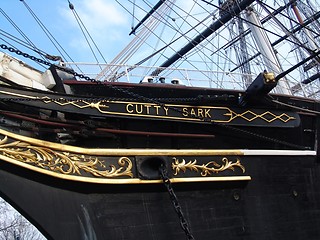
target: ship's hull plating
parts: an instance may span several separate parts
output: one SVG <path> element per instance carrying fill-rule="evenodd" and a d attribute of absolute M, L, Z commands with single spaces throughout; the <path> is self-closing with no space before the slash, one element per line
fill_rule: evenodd
<path fill-rule="evenodd" d="M 10 91 L 5 86 L 1 86 L 1 112 L 2 120 L 0 151 L 0 194 L 37 226 L 48 239 L 186 239 L 170 197 L 159 175 L 158 169 L 162 164 L 167 170 L 180 206 L 195 239 L 320 239 L 320 161 L 317 153 L 319 136 L 318 103 L 301 99 L 282 97 L 276 99 L 295 106 L 304 107 L 307 111 L 299 110 L 274 104 L 254 103 L 245 107 L 238 107 L 236 97 L 238 93 L 208 90 L 195 90 L 198 99 L 191 99 L 192 91 L 187 88 L 175 89 L 177 101 L 167 100 L 163 106 L 155 93 L 168 97 L 173 91 L 167 87 L 155 89 L 132 86 L 122 87 L 147 99 L 133 100 L 122 92 L 111 96 L 106 87 L 104 93 L 111 98 L 83 96 L 76 100 L 73 96 L 49 94 L 23 89 Z M 143 102 L 153 96 L 152 102 Z"/>

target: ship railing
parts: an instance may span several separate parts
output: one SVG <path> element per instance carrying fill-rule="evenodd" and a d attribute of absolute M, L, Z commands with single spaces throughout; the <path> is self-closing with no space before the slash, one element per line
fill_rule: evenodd
<path fill-rule="evenodd" d="M 109 64 L 84 63 L 67 63 L 67 66 L 76 70 L 81 69 L 81 74 L 97 80 L 97 81 L 120 82 L 138 83 L 171 84 L 178 84 L 187 86 L 211 88 L 237 90 L 245 90 L 253 79 L 255 79 L 259 72 L 255 74 L 245 74 L 238 72 L 223 71 L 203 70 L 197 70 L 185 68 L 176 68 L 168 67 L 164 69 L 154 66 L 143 66 L 131 65 Z M 320 89 L 320 81 L 314 81 L 309 84 L 304 84 L 296 80 L 300 78 L 294 76 L 292 77 L 287 76 L 288 84 L 293 95 L 307 98 L 320 99 L 320 93 L 316 90 Z M 156 73 L 158 69 L 161 74 L 152 76 L 151 73 Z"/>
<path fill-rule="evenodd" d="M 97 81 L 118 82 L 143 83 L 175 84 L 179 84 L 187 86 L 215 88 L 241 90 L 246 88 L 244 79 L 249 77 L 254 78 L 252 75 L 233 72 L 216 71 L 208 70 L 192 70 L 185 68 L 174 68 L 168 67 L 161 70 L 159 75 L 149 75 L 160 69 L 159 67 L 151 66 L 122 65 L 114 64 L 79 63 L 67 63 L 67 66 L 76 69 L 80 68 L 83 72 L 81 74 L 97 80 Z M 101 78 L 101 69 L 109 69 L 105 71 Z"/>

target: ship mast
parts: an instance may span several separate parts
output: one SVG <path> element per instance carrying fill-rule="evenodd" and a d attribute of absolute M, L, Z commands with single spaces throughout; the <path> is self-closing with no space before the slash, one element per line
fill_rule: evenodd
<path fill-rule="evenodd" d="M 308 43 L 311 51 L 315 51 L 319 49 L 315 42 L 315 41 L 308 28 L 303 28 L 304 33 L 306 34 Z M 297 3 L 295 1 L 292 6 L 292 8 L 294 12 L 297 19 L 301 25 L 303 25 L 305 24 L 304 21 L 301 16 L 299 11 L 297 7 Z"/>
<path fill-rule="evenodd" d="M 229 32 L 233 39 L 239 38 L 238 39 L 233 45 L 240 68 L 241 72 L 243 73 L 242 78 L 245 88 L 246 88 L 250 85 L 252 81 L 251 70 L 249 62 L 249 57 L 247 45 L 245 37 L 245 33 L 243 23 L 243 19 L 241 18 L 235 18 L 232 24 L 228 25 Z"/>
<path fill-rule="evenodd" d="M 261 23 L 261 22 L 252 8 L 248 9 L 247 10 L 246 14 L 248 22 L 251 23 L 249 26 L 256 43 L 263 58 L 264 63 L 268 72 L 272 72 L 276 75 L 279 75 L 282 71 L 280 64 L 278 60 L 268 37 Z M 284 78 L 279 80 L 278 85 L 275 89 L 276 93 L 291 95 L 291 91 L 287 82 Z"/>
<path fill-rule="evenodd" d="M 221 15 L 221 16 L 218 20 L 213 23 L 206 29 L 198 35 L 187 44 L 168 59 L 158 68 L 150 74 L 153 76 L 156 76 L 160 74 L 164 69 L 172 65 L 173 64 L 194 48 L 220 28 L 226 23 L 245 9 L 251 4 L 255 1 L 253 0 L 244 0 L 240 2 L 241 3 L 236 2 L 232 4 L 232 5 L 225 14 Z"/>
<path fill-rule="evenodd" d="M 165 0 L 160 0 L 135 27 L 133 27 L 129 35 L 134 34 L 136 35 L 131 41 L 111 62 L 96 76 L 96 80 L 102 80 L 106 75 L 107 77 L 104 81 L 114 81 L 120 77 L 126 74 L 128 72 L 121 72 L 122 65 L 131 57 L 135 54 L 144 43 L 145 41 L 153 32 L 161 22 L 162 18 L 161 16 L 166 16 L 170 10 L 175 1 L 171 1 L 165 4 Z M 142 29 L 137 33 L 136 32 L 139 27 Z M 156 16 L 152 15 L 156 14 Z"/>

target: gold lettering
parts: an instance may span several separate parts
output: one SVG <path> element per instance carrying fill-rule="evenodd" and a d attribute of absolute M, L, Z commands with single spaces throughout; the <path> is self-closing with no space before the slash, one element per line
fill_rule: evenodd
<path fill-rule="evenodd" d="M 160 106 L 157 105 L 153 106 L 156 108 L 156 114 L 159 115 L 159 110 Z"/>
<path fill-rule="evenodd" d="M 132 114 L 136 114 L 155 115 L 162 115 L 169 116 L 169 107 L 157 105 L 149 104 L 129 103 L 127 104 L 126 105 L 126 112 Z M 208 118 L 212 118 L 210 110 L 212 109 L 208 108 L 201 108 L 193 107 L 195 108 L 189 107 L 183 107 L 181 112 L 183 117 L 193 117 Z M 163 111 L 161 110 L 163 107 Z"/>
<path fill-rule="evenodd" d="M 196 114 L 194 108 L 192 108 L 190 112 L 190 114 L 196 117 Z"/>
<path fill-rule="evenodd" d="M 140 114 L 143 112 L 143 106 L 141 105 L 136 104 L 136 108 L 135 108 L 137 113 Z M 138 109 L 138 106 L 140 106 L 140 109 Z"/>
<path fill-rule="evenodd" d="M 150 114 L 150 111 L 149 110 L 151 106 L 149 105 L 145 105 L 147 113 L 148 114 Z"/>
<path fill-rule="evenodd" d="M 129 107 L 133 107 L 133 104 L 127 104 L 126 109 L 128 113 L 133 113 L 133 110 L 130 110 Z"/>
<path fill-rule="evenodd" d="M 205 109 L 205 117 L 209 117 L 211 120 L 210 109 Z"/>
<path fill-rule="evenodd" d="M 168 112 L 169 108 L 164 106 L 163 108 L 164 108 L 166 116 L 168 115 Z"/>
<path fill-rule="evenodd" d="M 189 116 L 188 115 L 188 111 L 187 108 L 183 108 L 182 111 L 183 111 L 182 115 L 185 117 Z"/>

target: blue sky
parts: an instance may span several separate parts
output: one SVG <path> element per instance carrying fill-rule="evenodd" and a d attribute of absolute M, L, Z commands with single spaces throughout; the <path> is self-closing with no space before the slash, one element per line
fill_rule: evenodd
<path fill-rule="evenodd" d="M 19 0 L 1 0 L 0 7 L 19 27 L 31 40 L 38 48 L 52 55 L 59 55 L 59 53 L 47 37 L 30 13 L 24 3 L 28 5 L 50 32 L 62 46 L 75 62 L 96 62 L 90 50 L 72 12 L 69 8 L 68 0 L 24 0 L 24 2 Z M 128 36 L 131 26 L 132 19 L 128 13 L 113 0 L 70 0 L 78 14 L 101 51 L 107 61 L 112 60 L 115 56 L 129 41 L 131 37 Z M 11 25 L 1 13 L 0 15 L 1 29 L 22 39 L 22 37 Z M 29 54 L 33 54 L 30 50 L 26 50 Z M 100 56 L 99 61 L 104 62 Z M 128 1 L 124 1 L 128 5 Z"/>
<path fill-rule="evenodd" d="M 74 62 L 97 62 L 90 49 L 72 12 L 69 8 L 69 0 L 1 0 L 0 7 L 18 26 L 31 40 L 38 48 L 51 55 L 61 55 L 55 48 L 41 28 L 28 10 L 25 4 L 31 9 L 71 57 Z M 134 35 L 129 36 L 132 26 L 137 24 L 139 20 L 145 16 L 147 11 L 159 1 L 157 0 L 71 0 L 70 1 L 74 6 L 77 13 L 93 38 L 107 63 L 114 59 L 134 37 Z M 148 40 L 150 44 L 147 48 L 141 49 L 133 55 L 133 59 L 126 64 L 135 64 L 150 55 L 153 47 L 159 49 L 165 44 L 162 37 L 161 39 L 152 38 L 152 33 Z M 2 13 L 0 15 L 1 29 L 22 39 L 22 37 L 5 18 Z M 183 7 L 179 10 L 184 16 L 187 12 L 182 12 L 184 8 L 191 7 L 195 8 L 192 0 L 183 0 Z M 176 49 L 182 46 L 177 44 L 176 46 L 172 45 L 169 49 L 166 49 L 166 55 L 170 56 Z M 180 21 L 184 21 L 182 17 L 180 17 L 171 23 L 180 28 Z M 35 55 L 31 50 L 21 47 L 19 50 Z M 96 50 L 96 54 L 100 63 L 105 62 Z M 157 62 L 150 63 L 150 65 L 157 65 L 163 63 L 162 59 Z M 138 5 L 133 9 L 133 1 Z M 70 61 L 66 55 L 63 60 Z M 135 19 L 130 15 L 134 11 Z M 189 17 L 188 22 L 195 20 Z M 170 41 L 171 37 L 165 40 Z"/>

